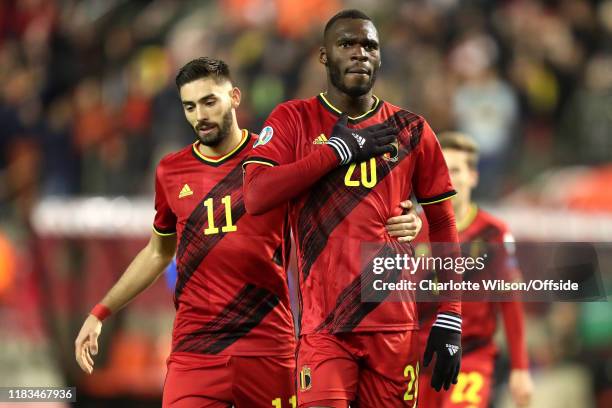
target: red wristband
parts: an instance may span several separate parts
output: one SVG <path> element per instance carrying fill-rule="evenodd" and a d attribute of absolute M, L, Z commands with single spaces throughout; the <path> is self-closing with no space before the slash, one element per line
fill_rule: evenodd
<path fill-rule="evenodd" d="M 109 308 L 102 304 L 97 304 L 90 312 L 90 314 L 96 317 L 101 321 L 102 321 L 112 314 L 111 310 Z"/>

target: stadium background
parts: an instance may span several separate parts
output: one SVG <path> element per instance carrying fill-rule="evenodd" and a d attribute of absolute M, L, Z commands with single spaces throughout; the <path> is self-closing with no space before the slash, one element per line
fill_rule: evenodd
<path fill-rule="evenodd" d="M 481 186 L 476 198 L 509 222 L 519 242 L 556 241 L 612 242 L 612 1 L 552 0 L 547 1 L 371 0 L 230 0 L 224 1 L 2 0 L 0 10 L 0 386 L 78 386 L 79 406 L 158 406 L 172 324 L 171 276 L 159 281 L 129 307 L 105 323 L 94 376 L 85 376 L 74 361 L 73 341 L 87 311 L 111 285 L 145 241 L 151 229 L 153 170 L 161 156 L 190 142 L 194 136 L 183 118 L 173 79 L 176 69 L 193 57 L 208 55 L 227 60 L 244 95 L 238 122 L 255 133 L 275 104 L 290 98 L 310 96 L 324 89 L 324 70 L 317 61 L 322 25 L 337 9 L 357 7 L 372 15 L 381 34 L 383 62 L 376 89 L 379 96 L 425 116 L 435 130 L 458 129 L 473 135 L 483 147 Z M 527 303 L 528 346 L 536 385 L 533 407 L 612 407 L 612 303 Z M 504 369 L 500 371 L 496 407 L 506 405 Z M 612 280 L 609 252 L 602 269 L 608 286 Z M 504 352 L 499 367 L 508 366 Z"/>

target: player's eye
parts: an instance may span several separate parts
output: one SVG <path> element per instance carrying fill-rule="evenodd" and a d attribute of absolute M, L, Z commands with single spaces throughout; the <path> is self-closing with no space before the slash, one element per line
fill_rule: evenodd
<path fill-rule="evenodd" d="M 192 112 L 194 110 L 194 106 L 192 105 L 184 105 L 184 109 L 188 112 Z"/>
<path fill-rule="evenodd" d="M 344 41 L 340 42 L 339 46 L 342 48 L 346 48 L 351 46 L 354 44 L 350 41 Z"/>
<path fill-rule="evenodd" d="M 368 51 L 374 51 L 378 49 L 378 44 L 372 43 L 368 43 L 365 45 L 365 49 Z"/>
<path fill-rule="evenodd" d="M 209 107 L 213 107 L 216 103 L 216 100 L 208 100 L 205 102 L 205 106 Z"/>

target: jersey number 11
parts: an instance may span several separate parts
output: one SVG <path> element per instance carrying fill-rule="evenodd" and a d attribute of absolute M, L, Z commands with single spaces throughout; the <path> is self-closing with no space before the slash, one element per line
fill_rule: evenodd
<path fill-rule="evenodd" d="M 221 199 L 221 203 L 225 205 L 225 221 L 226 225 L 221 228 L 221 232 L 225 233 L 230 232 L 234 232 L 237 230 L 237 226 L 233 224 L 231 209 L 231 195 L 226 195 Z M 210 197 L 204 201 L 204 205 L 207 209 L 208 223 L 208 227 L 204 231 L 205 235 L 219 234 L 219 228 L 215 226 L 213 199 L 214 198 Z"/>

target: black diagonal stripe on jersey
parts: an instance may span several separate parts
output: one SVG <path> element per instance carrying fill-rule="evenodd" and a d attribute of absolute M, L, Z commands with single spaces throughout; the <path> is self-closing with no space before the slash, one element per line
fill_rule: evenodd
<path fill-rule="evenodd" d="M 298 236 L 301 241 L 302 256 L 300 260 L 302 273 L 301 279 L 306 280 L 314 263 L 323 250 L 331 233 L 372 190 L 364 186 L 354 187 L 347 187 L 344 182 L 347 166 L 342 166 L 329 173 L 313 186 L 299 216 L 298 223 Z M 423 121 L 414 126 L 410 126 L 420 117 L 407 111 L 398 111 L 383 122 L 390 126 L 394 126 L 401 130 L 399 137 L 400 147 L 397 161 L 387 161 L 380 157 L 376 159 L 378 183 L 383 180 L 420 142 L 423 126 Z M 352 177 L 360 177 L 360 166 L 356 166 Z M 403 131 L 408 128 L 409 132 Z M 334 199 L 330 200 L 333 194 Z"/>
<path fill-rule="evenodd" d="M 351 331 L 388 296 L 390 292 L 378 293 L 374 290 L 373 281 L 379 279 L 385 282 L 397 282 L 401 275 L 401 271 L 397 270 L 387 270 L 382 274 L 376 276 L 373 272 L 373 259 L 377 257 L 392 257 L 399 253 L 390 246 L 384 245 L 355 279 L 341 292 L 337 299 L 334 309 L 326 318 L 315 330 L 318 332 L 338 333 Z M 368 299 L 377 299 L 374 301 L 368 301 Z"/>
<path fill-rule="evenodd" d="M 266 289 L 247 283 L 219 315 L 199 329 L 185 336 L 177 345 L 173 351 L 178 352 L 191 352 L 207 354 L 217 354 L 222 351 L 241 338 L 245 336 L 264 319 L 266 315 L 278 305 L 279 299 L 276 295 Z"/>
<path fill-rule="evenodd" d="M 214 186 L 192 212 L 187 221 L 177 250 L 177 263 L 178 277 L 175 290 L 174 301 L 176 307 L 179 298 L 187 283 L 202 261 L 210 252 L 227 234 L 220 230 L 226 223 L 225 205 L 220 200 L 227 195 L 231 195 L 232 217 L 234 226 L 245 213 L 243 198 L 242 181 L 243 177 L 242 164 L 240 163 L 229 172 L 219 183 Z M 208 198 L 213 198 L 214 219 L 215 225 L 219 230 L 218 234 L 205 235 L 204 230 L 208 222 L 208 208 L 203 204 Z"/>
<path fill-rule="evenodd" d="M 252 294 L 255 285 L 246 284 L 235 296 L 232 300 L 223 310 L 219 315 L 201 328 L 187 335 L 179 342 L 175 348 L 175 351 L 185 351 L 195 341 L 196 341 L 203 336 L 207 335 L 221 333 L 221 328 L 226 325 L 228 321 L 232 320 L 231 316 L 234 312 L 232 311 L 239 309 L 241 304 L 247 300 Z"/>

